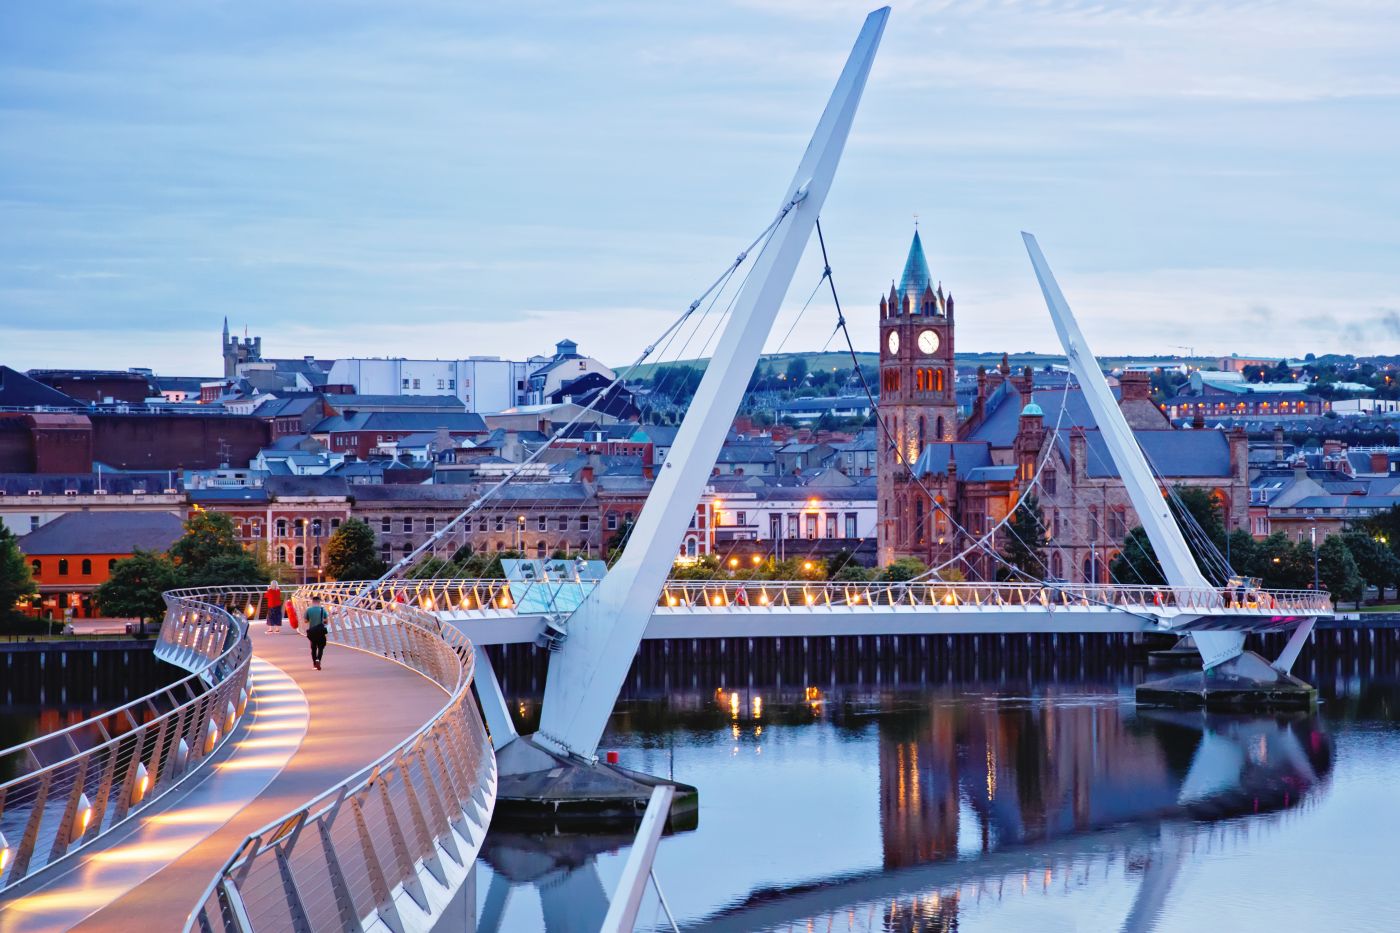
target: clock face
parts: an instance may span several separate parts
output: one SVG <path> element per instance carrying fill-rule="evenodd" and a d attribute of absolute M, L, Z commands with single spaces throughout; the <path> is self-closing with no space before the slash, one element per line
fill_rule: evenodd
<path fill-rule="evenodd" d="M 888 350 L 891 355 L 897 354 L 900 346 L 900 339 L 898 331 L 892 331 L 888 333 L 887 343 Z"/>
<path fill-rule="evenodd" d="M 936 352 L 940 344 L 939 336 L 933 329 L 926 329 L 921 332 L 918 337 L 918 347 L 921 352 L 927 355 L 930 355 Z"/>

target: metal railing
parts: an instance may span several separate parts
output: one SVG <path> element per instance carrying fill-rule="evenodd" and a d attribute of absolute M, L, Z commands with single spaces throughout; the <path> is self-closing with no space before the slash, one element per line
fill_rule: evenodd
<path fill-rule="evenodd" d="M 381 924 L 391 930 L 424 928 L 469 873 L 495 804 L 496 764 L 486 730 L 471 693 L 475 654 L 468 638 L 421 607 L 397 600 L 396 593 L 367 591 L 364 584 L 316 584 L 299 588 L 291 601 L 302 619 L 312 595 L 320 595 L 331 616 L 329 641 L 387 657 L 416 671 L 444 688 L 448 699 L 417 731 L 366 768 L 246 838 L 209 885 L 186 923 L 186 931 L 360 930 Z"/>
<path fill-rule="evenodd" d="M 658 600 L 658 608 L 715 609 L 734 610 L 776 607 L 825 607 L 878 608 L 894 606 L 954 609 L 1023 607 L 1030 611 L 1062 607 L 1113 609 L 1145 613 L 1182 612 L 1222 614 L 1285 615 L 1329 615 L 1334 611 L 1328 593 L 1314 590 L 1269 590 L 1241 587 L 1205 588 L 1061 583 L 879 582 L 727 580 L 713 581 L 669 580 Z M 486 616 L 513 616 L 524 613 L 546 593 L 551 607 L 563 591 L 573 587 L 581 598 L 594 583 L 553 580 L 523 582 L 494 579 L 429 579 L 395 581 L 376 590 L 378 598 L 402 601 L 428 611 L 464 611 Z M 357 585 L 340 585 L 347 593 Z"/>
<path fill-rule="evenodd" d="M 248 698 L 247 680 L 252 648 L 243 616 L 226 608 L 225 592 L 210 600 L 207 591 L 185 590 L 165 594 L 167 609 L 155 649 L 157 657 L 192 672 L 189 676 L 129 703 L 69 727 L 0 752 L 0 776 L 8 776 L 0 786 L 0 893 L 19 885 L 142 812 L 188 776 L 225 742 L 245 710 Z"/>

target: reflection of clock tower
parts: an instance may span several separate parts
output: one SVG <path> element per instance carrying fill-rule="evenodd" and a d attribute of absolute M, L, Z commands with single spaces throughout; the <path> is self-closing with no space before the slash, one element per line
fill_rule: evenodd
<path fill-rule="evenodd" d="M 955 441 L 958 429 L 954 362 L 954 302 L 951 293 L 944 295 L 941 284 L 934 288 L 919 234 L 916 229 L 900 283 L 880 300 L 880 413 L 894 441 L 882 436 L 878 443 L 877 472 L 879 491 L 879 551 L 882 564 L 889 561 L 899 547 L 895 517 L 904 513 L 908 472 L 927 444 Z"/>

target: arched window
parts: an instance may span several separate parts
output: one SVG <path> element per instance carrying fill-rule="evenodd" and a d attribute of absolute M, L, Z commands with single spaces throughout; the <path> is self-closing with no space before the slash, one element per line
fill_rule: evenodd
<path fill-rule="evenodd" d="M 1063 564 L 1060 552 L 1057 550 L 1051 554 L 1051 571 L 1053 576 L 1058 579 L 1063 579 Z"/>
<path fill-rule="evenodd" d="M 107 564 L 107 568 L 109 573 L 114 570 L 117 562 L 116 558 L 110 558 Z"/>
<path fill-rule="evenodd" d="M 277 559 L 279 563 L 285 564 L 288 560 L 288 550 L 286 546 L 279 546 L 277 549 Z"/>
<path fill-rule="evenodd" d="M 936 421 L 936 436 L 939 441 L 943 440 L 944 436 L 944 418 L 940 415 Z"/>
<path fill-rule="evenodd" d="M 312 565 L 318 567 L 321 565 L 322 551 L 321 547 L 318 545 L 313 547 L 312 554 Z"/>
<path fill-rule="evenodd" d="M 31 561 L 31 565 L 32 573 L 37 577 L 42 571 L 42 562 L 37 559 Z"/>
<path fill-rule="evenodd" d="M 305 552 L 302 546 L 299 545 L 295 547 L 294 554 L 294 566 L 299 567 L 303 566 L 305 562 Z"/>
<path fill-rule="evenodd" d="M 546 542 L 541 540 L 536 543 L 535 551 L 537 558 L 542 559 L 547 556 L 547 549 Z"/>
<path fill-rule="evenodd" d="M 934 383 L 933 387 L 935 392 L 944 392 L 944 374 L 941 369 L 934 371 Z"/>
<path fill-rule="evenodd" d="M 92 573 L 92 562 L 90 559 L 84 558 L 81 563 L 81 573 L 85 576 L 90 576 Z"/>
<path fill-rule="evenodd" d="M 918 443 L 921 454 L 926 444 L 926 421 L 925 417 L 921 415 L 918 421 Z"/>

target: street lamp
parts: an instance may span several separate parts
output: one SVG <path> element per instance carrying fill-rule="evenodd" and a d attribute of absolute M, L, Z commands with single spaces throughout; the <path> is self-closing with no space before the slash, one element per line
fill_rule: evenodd
<path fill-rule="evenodd" d="M 307 582 L 307 573 L 310 556 L 310 552 L 308 544 L 309 526 L 309 520 L 303 517 L 296 520 L 301 527 L 303 543 L 301 584 L 305 586 Z"/>
<path fill-rule="evenodd" d="M 517 517 L 517 550 L 523 554 L 523 533 L 526 522 L 526 516 L 522 514 Z"/>

